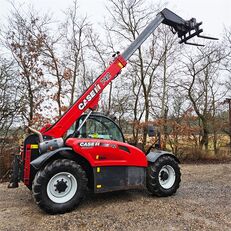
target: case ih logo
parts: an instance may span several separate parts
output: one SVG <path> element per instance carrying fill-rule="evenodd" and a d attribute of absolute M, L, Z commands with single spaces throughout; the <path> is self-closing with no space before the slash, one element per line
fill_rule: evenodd
<path fill-rule="evenodd" d="M 96 84 L 94 88 L 86 97 L 78 106 L 79 109 L 82 110 L 85 108 L 88 103 L 89 102 L 90 102 L 101 89 L 100 85 L 98 83 L 97 86 Z"/>
<path fill-rule="evenodd" d="M 100 146 L 100 142 L 80 142 L 79 145 L 81 147 L 91 147 Z"/>
<path fill-rule="evenodd" d="M 80 142 L 79 145 L 81 147 L 100 147 L 98 146 L 104 147 L 117 148 L 116 144 L 105 143 L 95 142 Z"/>

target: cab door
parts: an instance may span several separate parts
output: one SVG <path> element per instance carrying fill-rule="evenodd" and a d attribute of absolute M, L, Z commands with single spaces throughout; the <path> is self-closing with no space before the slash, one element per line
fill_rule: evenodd
<path fill-rule="evenodd" d="M 101 139 L 112 140 L 116 141 L 125 142 L 124 137 L 121 130 L 117 124 L 111 119 L 103 115 L 91 115 L 87 120 L 80 130 L 79 134 L 79 138 L 88 138 Z M 81 124 L 85 117 L 86 116 L 82 116 L 79 120 L 76 125 L 76 128 Z"/>

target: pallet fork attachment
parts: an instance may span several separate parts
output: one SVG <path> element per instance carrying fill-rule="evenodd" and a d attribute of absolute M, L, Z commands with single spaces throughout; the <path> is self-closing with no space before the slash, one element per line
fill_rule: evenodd
<path fill-rule="evenodd" d="M 162 10 L 162 11 L 158 13 L 156 17 L 144 30 L 131 45 L 127 48 L 122 55 L 126 61 L 141 45 L 154 31 L 158 26 L 162 23 L 169 26 L 173 34 L 177 34 L 180 39 L 179 44 L 184 43 L 190 45 L 203 46 L 202 44 L 192 43 L 187 42 L 187 41 L 195 36 L 206 39 L 219 40 L 216 38 L 200 35 L 203 31 L 204 30 L 199 28 L 202 24 L 202 22 L 197 23 L 195 18 L 193 18 L 189 20 L 185 20 L 168 9 L 166 8 Z"/>
<path fill-rule="evenodd" d="M 187 41 L 195 36 L 206 39 L 214 40 L 218 40 L 218 38 L 211 37 L 202 35 L 201 34 L 203 31 L 204 30 L 199 28 L 202 24 L 202 22 L 197 23 L 195 18 L 188 20 L 187 21 L 183 19 L 174 13 L 169 10 L 165 8 L 165 9 L 160 12 L 163 16 L 164 17 L 163 24 L 169 25 L 171 27 L 171 31 L 175 34 L 177 33 L 177 34 L 180 39 L 179 44 L 184 43 L 190 45 L 200 46 L 204 46 L 205 45 L 195 43 L 187 42 Z M 193 33 L 191 32 L 194 31 Z"/>

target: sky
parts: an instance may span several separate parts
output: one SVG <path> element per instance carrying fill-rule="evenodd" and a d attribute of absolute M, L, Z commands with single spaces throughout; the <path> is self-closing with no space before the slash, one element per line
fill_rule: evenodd
<path fill-rule="evenodd" d="M 197 19 L 198 22 L 202 20 L 203 24 L 204 34 L 216 37 L 221 37 L 224 27 L 231 27 L 231 0 L 170 0 L 168 1 L 161 1 L 162 3 L 166 3 L 166 7 L 173 11 L 183 18 L 187 20 L 193 17 Z M 62 18 L 62 12 L 67 8 L 72 5 L 73 0 L 11 0 L 18 4 L 32 4 L 40 12 L 46 13 L 48 11 L 52 13 L 54 17 L 58 20 Z M 91 22 L 97 26 L 103 23 L 104 18 L 107 14 L 106 7 L 108 0 L 78 0 L 79 8 L 81 13 L 88 16 Z M 9 0 L 0 0 L 0 24 L 6 21 L 5 20 L 9 14 L 10 9 L 11 5 Z M 150 0 L 143 0 L 148 2 L 152 1 Z M 154 4 L 155 0 L 152 0 Z"/>

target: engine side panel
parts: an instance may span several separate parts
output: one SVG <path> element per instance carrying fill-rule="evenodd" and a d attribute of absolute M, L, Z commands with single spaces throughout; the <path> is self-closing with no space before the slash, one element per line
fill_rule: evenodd
<path fill-rule="evenodd" d="M 144 153 L 139 149 L 126 143 L 111 140 L 95 139 L 86 139 L 74 138 L 70 138 L 66 141 L 66 145 L 72 148 L 74 151 L 88 160 L 92 167 L 107 166 L 128 166 L 147 167 L 147 159 Z"/>

